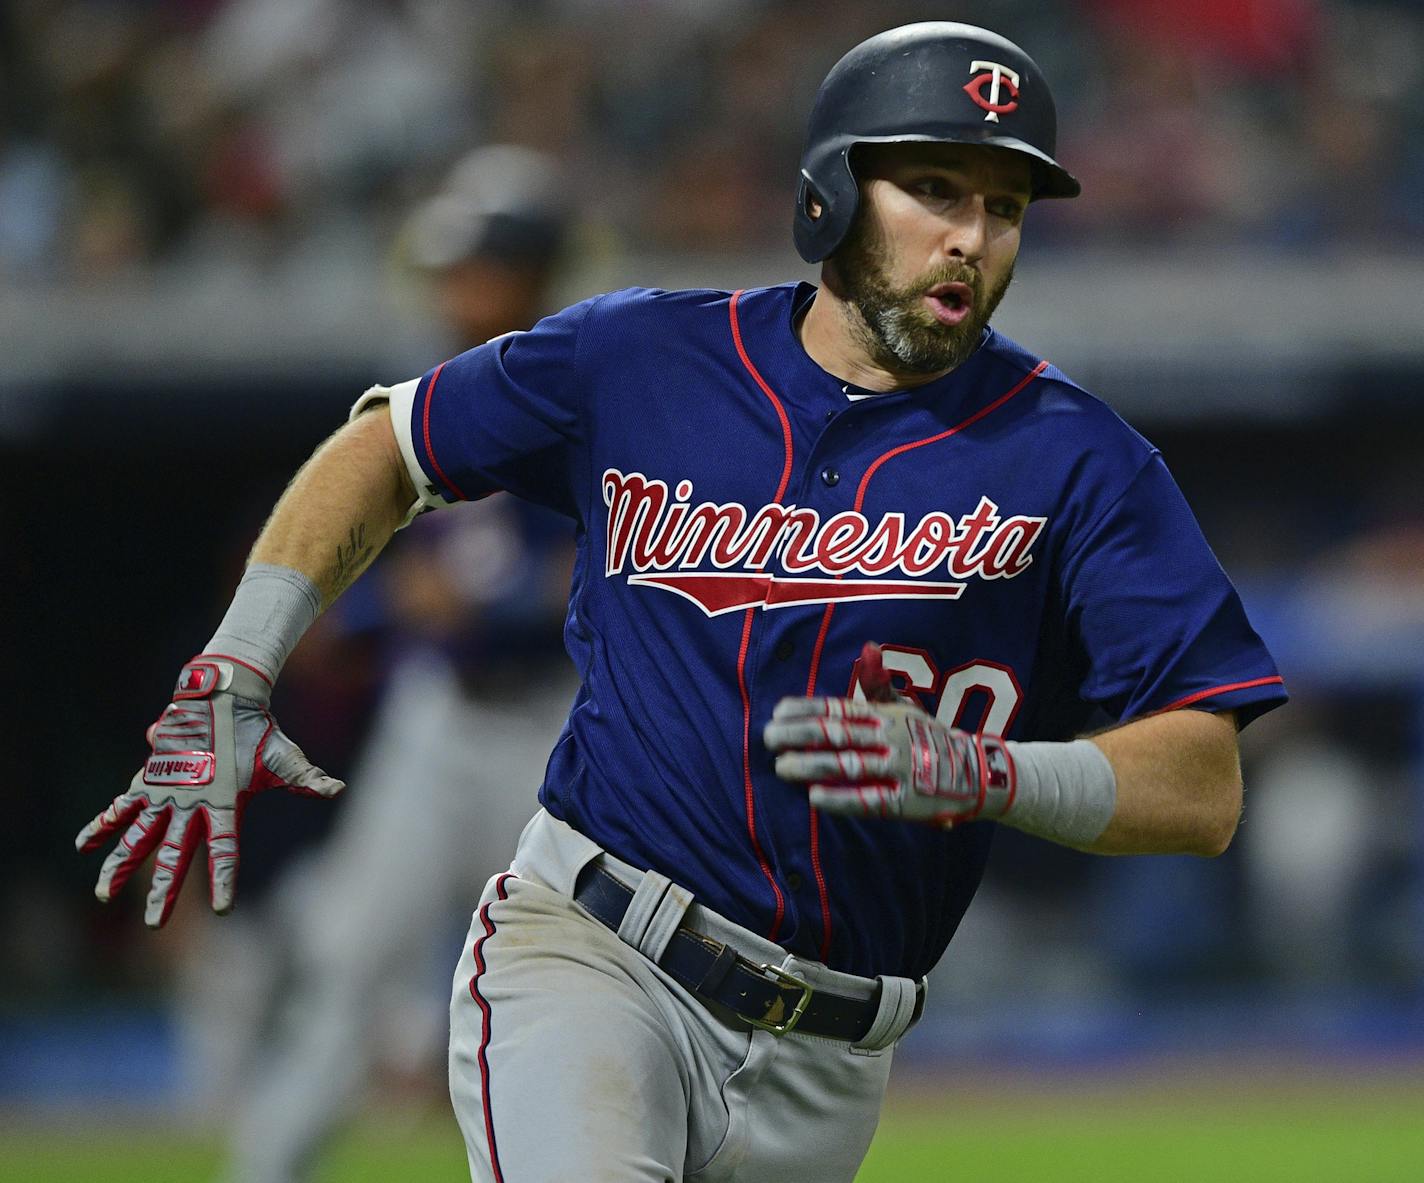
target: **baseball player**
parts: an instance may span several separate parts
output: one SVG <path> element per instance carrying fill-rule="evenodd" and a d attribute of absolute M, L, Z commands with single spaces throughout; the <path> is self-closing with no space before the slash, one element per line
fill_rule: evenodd
<path fill-rule="evenodd" d="M 1242 807 L 1236 731 L 1284 698 L 1281 679 L 1156 451 L 1090 394 L 987 323 L 1009 283 L 1028 204 L 1080 191 L 1055 157 L 1055 108 L 1040 70 L 1018 46 L 984 29 L 935 21 L 889 30 L 854 48 L 825 78 L 811 116 L 794 216 L 795 245 L 822 281 L 735 292 L 626 290 L 588 300 L 359 401 L 351 422 L 317 451 L 274 510 L 218 633 L 185 668 L 132 786 L 79 835 L 86 850 L 120 834 L 96 888 L 107 899 L 152 850 L 158 855 L 145 919 L 159 925 L 205 835 L 214 907 L 233 906 L 241 804 L 268 786 L 329 795 L 343 785 L 308 763 L 267 712 L 269 688 L 294 640 L 415 511 L 505 490 L 573 517 L 579 539 L 564 639 L 582 681 L 509 870 L 487 883 L 456 973 L 451 1009 L 450 1088 L 476 1180 L 851 1180 L 875 1129 L 894 1046 L 924 1008 L 923 977 L 942 954 L 977 887 L 998 824 L 1091 852 L 1221 852 Z"/>

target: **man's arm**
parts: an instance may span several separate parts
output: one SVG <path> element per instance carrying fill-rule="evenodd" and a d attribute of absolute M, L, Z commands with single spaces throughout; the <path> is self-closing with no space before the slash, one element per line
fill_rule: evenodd
<path fill-rule="evenodd" d="M 954 730 L 895 694 L 877 646 L 868 643 L 861 656 L 861 684 L 867 699 L 789 698 L 778 704 L 763 736 L 782 778 L 806 784 L 812 806 L 854 816 L 890 817 L 945 827 L 992 819 L 1058 843 L 1094 853 L 1187 853 L 1214 856 L 1227 849 L 1240 816 L 1242 793 L 1234 714 L 1184 710 L 1138 719 L 1090 738 L 1067 742 L 1018 742 Z"/>
<path fill-rule="evenodd" d="M 389 540 L 416 500 L 385 406 L 378 407 L 340 429 L 318 449 L 289 485 L 262 531 L 228 612 L 207 647 L 182 668 L 170 703 L 147 733 L 152 753 L 121 795 L 81 830 L 75 842 L 81 851 L 97 850 L 116 835 L 120 839 L 102 865 L 94 892 L 107 902 L 151 853 L 156 857 L 144 922 L 160 928 L 170 915 L 192 859 L 205 843 L 212 905 L 220 913 L 233 907 L 239 854 L 238 831 L 247 798 L 274 786 L 330 798 L 345 786 L 313 764 L 281 730 L 268 709 L 272 686 L 288 654 L 314 619 L 353 582 Z"/>
<path fill-rule="evenodd" d="M 417 498 L 395 439 L 388 404 L 379 404 L 340 429 L 324 442 L 294 477 L 273 510 L 250 555 L 249 562 L 296 569 L 313 582 L 325 608 L 350 586 L 387 544 Z"/>
<path fill-rule="evenodd" d="M 1225 851 L 1235 832 L 1242 808 L 1242 782 L 1234 714 L 1185 709 L 1137 720 L 1091 737 L 1091 742 L 1107 756 L 1116 780 L 1116 804 L 1106 829 L 1093 841 L 1080 845 L 1079 849 L 1106 854 L 1181 853 L 1215 856 Z"/>

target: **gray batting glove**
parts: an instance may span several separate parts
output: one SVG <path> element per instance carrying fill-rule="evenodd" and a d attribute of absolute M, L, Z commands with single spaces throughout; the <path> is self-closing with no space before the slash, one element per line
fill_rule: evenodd
<path fill-rule="evenodd" d="M 215 913 L 232 909 L 238 863 L 238 831 L 244 806 L 254 793 L 276 786 L 320 797 L 333 797 L 346 786 L 310 763 L 299 748 L 279 729 L 269 711 L 271 683 L 253 667 L 224 655 L 202 654 L 183 666 L 171 703 L 146 733 L 152 752 L 127 789 L 77 835 L 76 846 L 82 852 L 94 851 L 127 826 L 101 868 L 94 894 L 103 902 L 110 900 L 151 852 L 158 848 L 144 919 L 148 926 L 159 929 L 168 919 L 194 854 L 206 839 L 211 900 Z"/>
<path fill-rule="evenodd" d="M 765 745 L 776 754 L 776 774 L 789 781 L 807 783 L 811 806 L 844 815 L 898 818 L 947 828 L 964 822 L 1001 817 L 1013 803 L 1015 778 L 1013 758 L 1001 739 L 950 729 L 919 708 L 903 702 L 878 702 L 833 698 L 783 698 L 763 732 Z"/>

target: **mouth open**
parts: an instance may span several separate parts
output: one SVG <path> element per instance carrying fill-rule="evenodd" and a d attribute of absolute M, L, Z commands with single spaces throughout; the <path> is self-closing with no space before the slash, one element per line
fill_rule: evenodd
<path fill-rule="evenodd" d="M 966 319 L 972 310 L 974 297 L 973 290 L 968 284 L 955 282 L 934 285 L 925 292 L 923 300 L 937 320 L 946 325 L 958 325 Z"/>
<path fill-rule="evenodd" d="M 941 325 L 960 325 L 974 309 L 974 289 L 967 283 L 937 283 L 924 294 L 924 302 Z"/>
<path fill-rule="evenodd" d="M 941 325 L 959 325 L 974 309 L 974 289 L 967 283 L 937 283 L 924 294 L 924 302 Z"/>

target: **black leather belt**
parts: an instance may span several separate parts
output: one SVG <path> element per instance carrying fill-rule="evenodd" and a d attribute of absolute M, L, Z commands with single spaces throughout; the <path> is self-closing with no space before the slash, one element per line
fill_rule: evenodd
<path fill-rule="evenodd" d="M 814 986 L 776 965 L 753 962 L 730 947 L 685 927 L 678 927 L 657 963 L 684 987 L 701 998 L 721 1004 L 752 1025 L 781 1035 L 793 1030 L 806 1034 L 859 1043 L 868 1033 L 879 1009 L 879 989 L 871 999 L 850 998 Z M 574 899 L 608 928 L 617 931 L 634 897 L 634 890 L 597 866 L 589 865 L 578 875 Z M 919 990 L 916 1010 L 924 993 Z"/>

